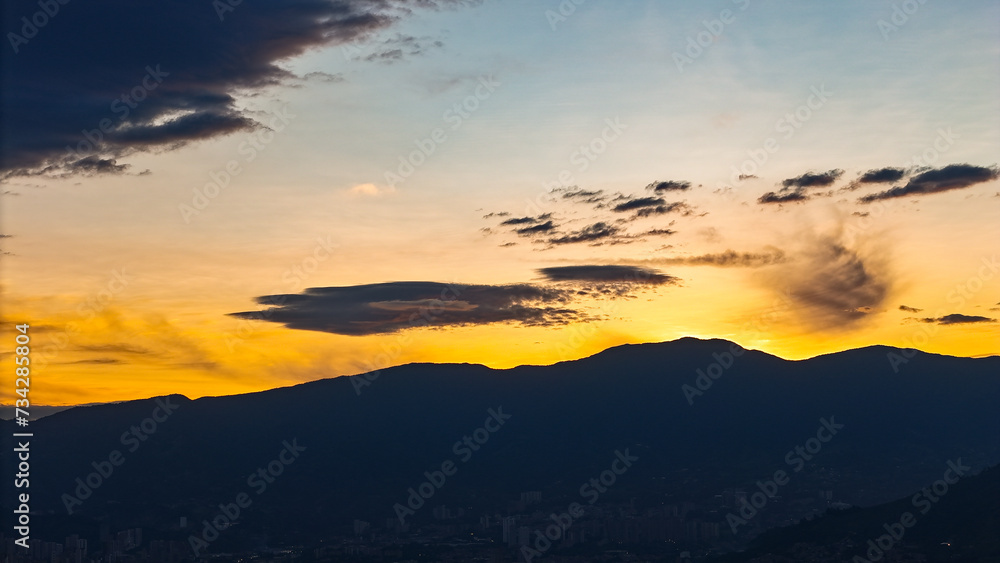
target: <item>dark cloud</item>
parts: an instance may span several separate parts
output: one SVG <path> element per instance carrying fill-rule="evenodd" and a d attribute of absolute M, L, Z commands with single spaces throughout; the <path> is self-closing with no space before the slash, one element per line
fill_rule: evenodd
<path fill-rule="evenodd" d="M 924 323 L 930 323 L 942 325 L 967 324 L 989 323 L 993 323 L 997 322 L 996 319 L 980 316 L 972 316 L 960 314 L 951 314 L 936 318 L 923 318 L 918 320 Z"/>
<path fill-rule="evenodd" d="M 279 323 L 294 329 L 320 331 L 353 336 L 390 333 L 417 327 L 451 327 L 500 323 L 515 323 L 527 326 L 551 326 L 590 320 L 586 315 L 569 307 L 568 303 L 574 294 L 572 290 L 526 284 L 504 285 L 452 285 L 434 282 L 392 282 L 357 286 L 310 288 L 299 294 L 261 296 L 255 302 L 269 307 L 262 311 L 238 312 L 229 315 L 239 318 Z"/>
<path fill-rule="evenodd" d="M 797 316 L 812 328 L 826 330 L 840 330 L 862 320 L 874 312 L 883 309 L 894 283 L 885 259 L 871 246 L 864 252 L 849 247 L 837 236 L 809 234 L 799 237 L 799 247 L 786 262 L 768 270 L 765 278 L 769 286 L 777 289 L 787 296 Z"/>
<path fill-rule="evenodd" d="M 546 222 L 539 224 L 516 229 L 515 230 L 516 233 L 521 236 L 532 236 L 540 234 L 550 233 L 555 231 L 556 227 L 552 221 L 546 221 Z"/>
<path fill-rule="evenodd" d="M 500 223 L 501 226 L 508 225 L 515 225 L 534 224 L 538 221 L 533 217 L 521 217 L 517 218 L 508 219 Z"/>
<path fill-rule="evenodd" d="M 930 169 L 914 176 L 903 186 L 897 186 L 882 192 L 868 195 L 860 198 L 859 202 L 866 203 L 893 198 L 936 193 L 964 188 L 997 179 L 1000 174 L 997 167 L 985 167 L 966 164 L 955 164 L 936 169 Z"/>
<path fill-rule="evenodd" d="M 625 212 L 645 208 L 654 208 L 660 206 L 665 206 L 666 202 L 663 198 L 649 197 L 629 197 L 621 196 L 617 199 L 624 200 L 623 202 L 612 207 L 612 210 L 616 212 Z"/>
<path fill-rule="evenodd" d="M 648 207 L 642 208 L 636 211 L 635 217 L 640 218 L 671 213 L 678 213 L 686 216 L 693 213 L 693 208 L 684 202 L 676 202 L 665 205 L 658 205 L 654 207 Z"/>
<path fill-rule="evenodd" d="M 782 183 L 783 189 L 800 188 L 825 187 L 834 183 L 844 172 L 842 169 L 835 169 L 822 173 L 806 173 L 800 176 L 784 180 Z"/>
<path fill-rule="evenodd" d="M 603 202 L 607 197 L 603 190 L 585 190 L 573 187 L 572 189 L 560 188 L 553 190 L 553 193 L 561 193 L 561 197 L 567 200 L 571 200 L 577 203 L 591 204 Z"/>
<path fill-rule="evenodd" d="M 657 181 L 646 186 L 646 189 L 654 192 L 658 194 L 673 191 L 684 191 L 690 189 L 691 185 L 691 182 L 685 181 Z"/>
<path fill-rule="evenodd" d="M 857 180 L 861 183 L 890 183 L 900 180 L 905 174 L 905 170 L 900 168 L 885 167 L 887 168 L 875 169 L 869 170 Z"/>
<path fill-rule="evenodd" d="M 621 213 L 624 212 L 635 211 L 634 218 L 640 218 L 673 213 L 679 213 L 683 215 L 690 215 L 693 211 L 692 207 L 683 202 L 677 202 L 667 203 L 663 198 L 649 197 L 618 196 L 614 201 L 622 201 L 612 206 L 612 211 Z"/>
<path fill-rule="evenodd" d="M 25 42 L 7 35 L 2 64 L 4 73 L 4 135 L 0 135 L 0 177 L 41 174 L 121 172 L 115 158 L 155 148 L 172 148 L 194 141 L 261 127 L 234 96 L 258 93 L 263 88 L 296 78 L 280 64 L 313 48 L 361 40 L 386 29 L 412 13 L 413 8 L 442 8 L 473 3 L 466 0 L 262 0 L 231 5 L 223 2 L 137 2 L 130 0 L 108 0 L 100 2 L 58 2 L 59 12 Z M 37 0 L 11 0 L 4 5 L 11 25 L 3 31 L 20 34 L 21 24 L 12 24 L 39 11 Z"/>
<path fill-rule="evenodd" d="M 581 243 L 598 243 L 612 239 L 621 234 L 621 229 L 605 222 L 598 222 L 578 230 L 561 236 L 550 238 L 548 242 L 554 245 L 559 245 Z"/>
<path fill-rule="evenodd" d="M 130 166 L 126 164 L 119 165 L 115 159 L 102 159 L 95 156 L 91 156 L 66 164 L 67 172 L 78 173 L 85 175 L 102 174 L 123 174 Z"/>
<path fill-rule="evenodd" d="M 904 305 L 899 305 L 899 310 L 912 313 L 918 313 L 922 311 L 923 309 L 911 307 Z"/>
<path fill-rule="evenodd" d="M 665 265 L 711 266 L 720 267 L 740 267 L 753 268 L 783 263 L 787 260 L 785 252 L 776 248 L 763 252 L 738 252 L 730 249 L 720 253 L 712 253 L 688 257 L 654 258 L 646 261 L 647 263 Z"/>
<path fill-rule="evenodd" d="M 780 192 L 769 192 L 761 196 L 757 201 L 761 204 L 766 204 L 783 203 L 804 201 L 809 198 L 802 192 L 797 190 L 784 193 Z"/>
<path fill-rule="evenodd" d="M 650 229 L 639 236 L 670 236 L 676 234 L 676 231 L 669 229 Z"/>
<path fill-rule="evenodd" d="M 589 282 L 612 283 L 641 284 L 654 285 L 675 284 L 680 280 L 672 276 L 661 273 L 653 269 L 635 266 L 611 265 L 580 265 L 543 268 L 538 270 L 548 281 L 561 282 Z"/>
<path fill-rule="evenodd" d="M 553 216 L 550 212 L 536 217 L 524 217 L 507 219 L 499 224 L 502 226 L 520 225 L 533 224 L 537 224 L 548 220 Z"/>

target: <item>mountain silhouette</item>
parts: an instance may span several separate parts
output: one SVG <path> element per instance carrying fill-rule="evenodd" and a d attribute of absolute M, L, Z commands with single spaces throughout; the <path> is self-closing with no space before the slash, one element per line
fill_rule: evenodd
<path fill-rule="evenodd" d="M 38 513 L 32 533 L 39 537 L 136 526 L 187 537 L 179 521 L 202 522 L 243 491 L 253 496 L 232 536 L 265 532 L 273 541 L 308 542 L 332 530 L 348 529 L 356 518 L 380 526 L 397 516 L 393 508 L 449 459 L 457 469 L 426 504 L 460 507 L 474 513 L 502 513 L 523 491 L 541 491 L 544 499 L 555 504 L 580 499 L 580 485 L 609 468 L 617 450 L 639 458 L 601 500 L 635 498 L 642 502 L 707 499 L 731 490 L 754 491 L 755 482 L 792 467 L 787 454 L 815 437 L 826 420 L 843 427 L 795 472 L 784 494 L 813 495 L 827 489 L 842 503 L 865 506 L 892 501 L 938 478 L 947 461 L 958 459 L 977 470 L 1000 462 L 1000 357 L 960 358 L 875 346 L 791 362 L 721 340 L 682 339 L 663 343 L 618 346 L 587 358 L 550 365 L 497 370 L 470 364 L 407 364 L 371 374 L 320 380 L 258 393 L 191 400 L 180 395 L 69 409 L 31 423 L 31 508 Z M 258 496 L 248 477 L 279 458 L 291 443 L 302 449 L 290 463 L 279 462 L 280 473 Z M 114 469 L 83 499 L 78 484 L 108 465 Z M 18 428 L 8 421 L 0 421 L 4 441 Z M 16 472 L 13 456 L 4 456 L 5 476 Z M 429 508 L 413 515 L 415 524 L 433 518 Z M 890 353 L 908 359 L 893 370 Z M 12 480 L 4 480 L 6 498 L 13 498 Z M 487 421 L 499 411 L 504 424 Z"/>

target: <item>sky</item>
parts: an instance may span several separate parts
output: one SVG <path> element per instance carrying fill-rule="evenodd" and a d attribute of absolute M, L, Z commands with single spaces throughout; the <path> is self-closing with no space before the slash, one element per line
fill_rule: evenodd
<path fill-rule="evenodd" d="M 6 0 L 0 145 L 0 359 L 13 367 L 15 324 L 30 324 L 33 404 L 72 405 L 181 393 L 191 398 L 249 392 L 412 362 L 471 362 L 501 368 L 582 358 L 618 344 L 666 341 L 688 336 L 729 340 L 793 360 L 876 344 L 958 356 L 1000 355 L 1000 179 L 1000 4 L 987 1 L 848 1 L 830 4 L 751 0 L 676 1 L 335 0 L 137 3 L 132 0 L 42 5 L 29 0 Z"/>

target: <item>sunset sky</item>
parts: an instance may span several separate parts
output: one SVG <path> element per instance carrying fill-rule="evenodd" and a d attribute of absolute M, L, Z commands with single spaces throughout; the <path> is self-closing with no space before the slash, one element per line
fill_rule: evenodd
<path fill-rule="evenodd" d="M 411 362 L 472 362 L 500 368 L 581 358 L 617 344 L 718 337 L 794 360 L 878 343 L 964 357 L 1000 354 L 1000 4 L 988 1 L 851 1 L 828 4 L 750 0 L 704 2 L 583 0 L 466 1 L 338 0 L 142 3 L 126 0 L 68 3 L 29 39 L 20 27 L 39 9 L 36 1 L 17 0 L 5 23 L 0 227 L 3 364 L 11 367 L 15 322 L 32 325 L 32 404 L 67 405 L 181 393 L 191 398 L 254 391 Z"/>

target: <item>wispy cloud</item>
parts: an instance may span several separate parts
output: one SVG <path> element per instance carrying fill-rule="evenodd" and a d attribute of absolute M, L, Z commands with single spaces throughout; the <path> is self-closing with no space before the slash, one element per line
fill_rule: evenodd
<path fill-rule="evenodd" d="M 882 310 L 895 285 L 895 280 L 890 270 L 885 252 L 876 246 L 857 247 L 846 244 L 843 233 L 824 234 L 805 232 L 798 237 L 797 246 L 786 260 L 765 271 L 763 278 L 771 288 L 788 297 L 794 305 L 794 312 L 799 319 L 814 330 L 842 330 Z"/>

